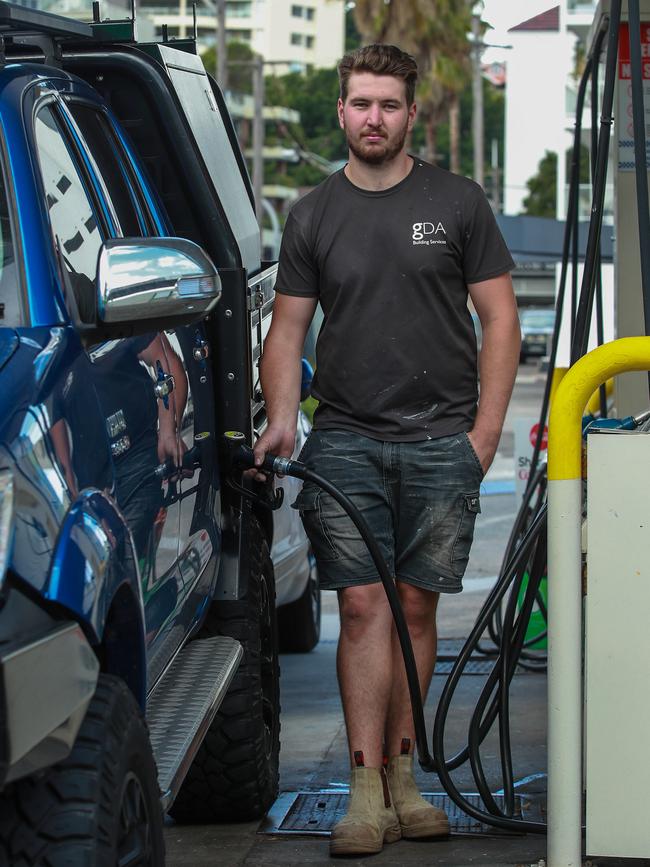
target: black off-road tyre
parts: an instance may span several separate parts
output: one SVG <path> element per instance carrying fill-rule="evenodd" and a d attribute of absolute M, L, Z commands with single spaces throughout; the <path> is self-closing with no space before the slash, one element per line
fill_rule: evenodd
<path fill-rule="evenodd" d="M 295 601 L 279 608 L 277 614 L 280 651 L 287 653 L 304 653 L 309 652 L 319 643 L 321 627 L 321 596 L 315 559 L 310 549 L 308 554 L 310 570 L 309 577 L 303 594 Z"/>
<path fill-rule="evenodd" d="M 236 639 L 243 645 L 244 654 L 237 672 L 170 811 L 171 816 L 181 823 L 198 823 L 249 821 L 263 817 L 277 797 L 279 785 L 279 762 L 280 702 L 274 574 L 267 541 L 259 523 L 251 518 L 250 570 L 246 598 L 237 601 L 213 603 L 197 639 L 225 634 Z"/>
<path fill-rule="evenodd" d="M 9 785 L 0 798 L 0 867 L 117 867 L 163 867 L 165 861 L 162 816 L 157 774 L 146 725 L 132 693 L 119 678 L 101 675 L 72 751 L 68 758 L 41 773 Z"/>

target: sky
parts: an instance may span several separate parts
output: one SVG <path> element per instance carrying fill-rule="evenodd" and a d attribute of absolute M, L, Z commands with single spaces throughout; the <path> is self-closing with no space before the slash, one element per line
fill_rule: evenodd
<path fill-rule="evenodd" d="M 482 19 L 495 27 L 486 34 L 485 41 L 490 44 L 496 44 L 507 45 L 509 41 L 507 30 L 513 26 L 553 7 L 559 4 L 557 0 L 506 0 L 483 0 L 483 6 Z M 493 62 L 498 60 L 507 61 L 508 49 L 488 48 L 483 55 L 483 62 Z"/>

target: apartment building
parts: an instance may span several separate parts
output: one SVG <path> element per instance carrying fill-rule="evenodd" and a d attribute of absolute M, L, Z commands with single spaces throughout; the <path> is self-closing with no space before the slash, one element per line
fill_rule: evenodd
<path fill-rule="evenodd" d="M 508 39 L 511 44 L 507 59 L 505 142 L 504 213 L 514 215 L 523 212 L 523 202 L 528 193 L 526 183 L 537 171 L 539 163 L 547 150 L 559 154 L 558 165 L 557 211 L 560 218 L 566 211 L 566 187 L 565 154 L 573 143 L 577 82 L 575 75 L 576 59 L 576 44 L 579 38 L 585 39 L 597 4 L 588 0 L 562 0 L 529 19 L 522 20 L 508 30 Z M 590 117 L 588 109 L 583 116 L 584 138 L 588 141 Z M 588 211 L 588 190 L 584 190 L 583 208 Z"/>
<path fill-rule="evenodd" d="M 252 0 L 226 0 L 226 20 L 227 38 L 244 42 L 267 61 L 274 64 L 278 73 L 297 70 L 333 67 L 344 52 L 345 0 Z M 193 25 L 193 10 L 189 0 L 170 3 L 159 0 L 139 0 L 140 13 L 151 17 L 158 34 L 166 24 L 169 35 L 183 36 L 191 32 Z M 214 45 L 216 37 L 216 3 L 212 0 L 203 0 L 196 8 L 197 26 L 199 43 L 205 48 Z"/>

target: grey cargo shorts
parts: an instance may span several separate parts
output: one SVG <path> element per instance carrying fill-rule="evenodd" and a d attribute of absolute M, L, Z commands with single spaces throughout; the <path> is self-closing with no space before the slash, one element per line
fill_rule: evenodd
<path fill-rule="evenodd" d="M 476 516 L 480 511 L 479 487 L 483 477 L 482 467 L 466 433 L 415 442 L 384 442 L 344 430 L 318 430 L 311 433 L 298 458 L 347 494 L 361 512 L 376 538 L 390 571 L 399 580 L 434 592 L 455 593 L 462 591 L 462 579 L 467 565 Z M 337 502 L 313 483 L 306 481 L 293 506 L 299 510 L 317 561 L 322 589 L 338 589 L 380 581 L 370 554 L 351 520 Z"/>

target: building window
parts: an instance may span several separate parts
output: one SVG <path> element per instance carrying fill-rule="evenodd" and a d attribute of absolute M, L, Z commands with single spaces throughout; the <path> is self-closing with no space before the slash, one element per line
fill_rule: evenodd
<path fill-rule="evenodd" d="M 291 45 L 298 46 L 303 44 L 303 35 L 299 33 L 291 33 L 290 41 Z"/>
<path fill-rule="evenodd" d="M 311 49 L 313 48 L 314 42 L 314 37 L 308 34 L 305 38 L 305 42 L 306 48 Z"/>
<path fill-rule="evenodd" d="M 228 17 L 237 18 L 250 18 L 252 15 L 252 3 L 248 0 L 231 0 L 227 4 L 226 11 Z"/>
<path fill-rule="evenodd" d="M 295 4 L 291 6 L 291 14 L 293 17 L 302 18 L 309 21 L 313 21 L 315 16 L 315 9 L 311 7 Z"/>

